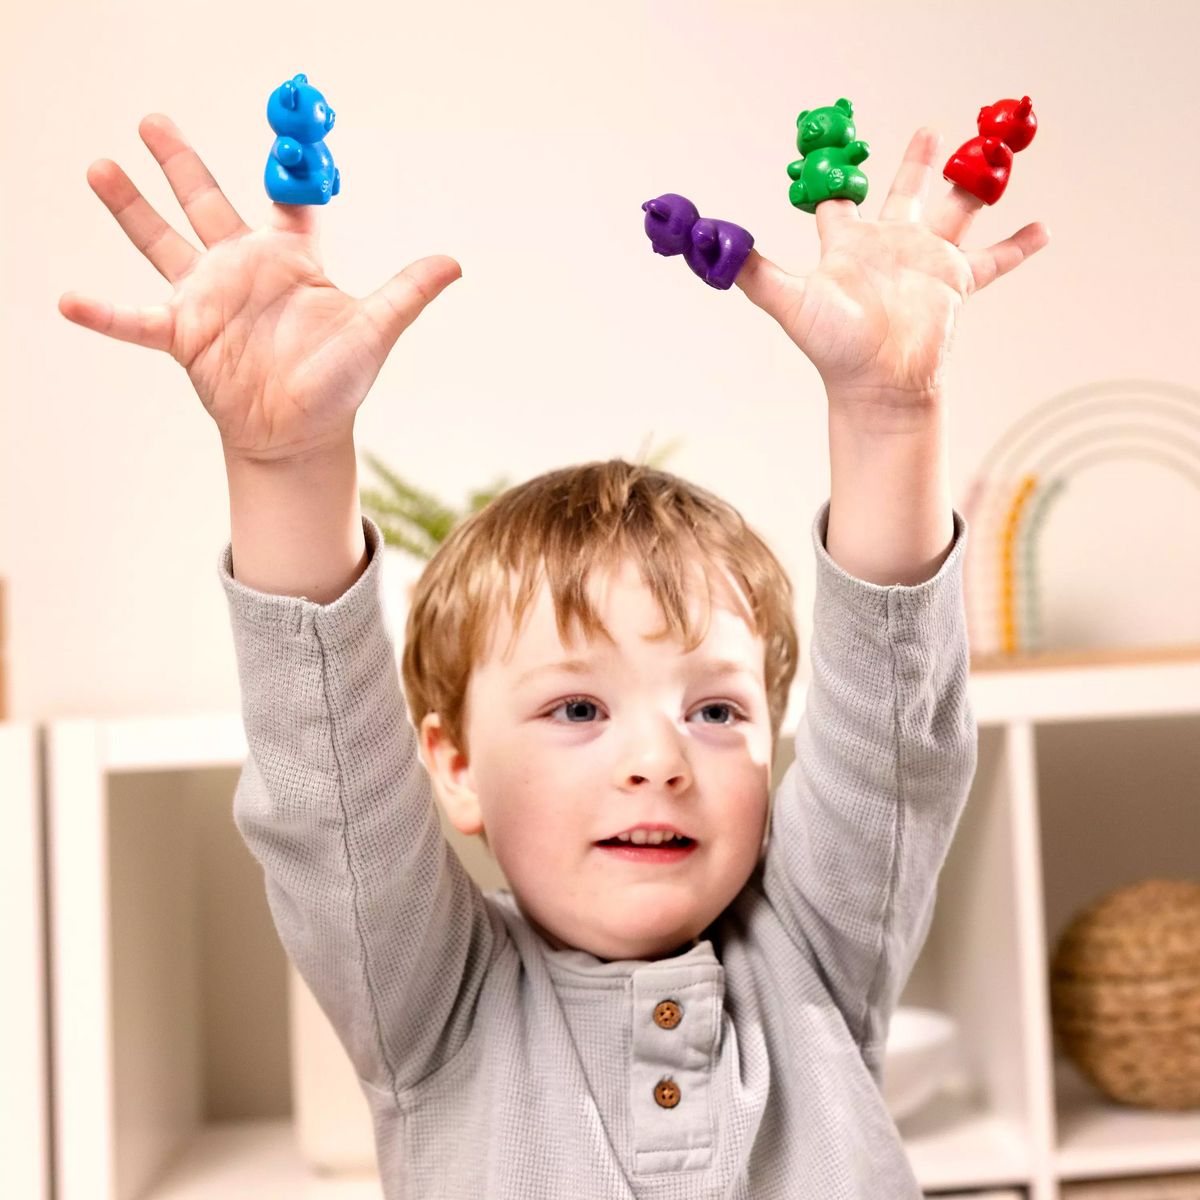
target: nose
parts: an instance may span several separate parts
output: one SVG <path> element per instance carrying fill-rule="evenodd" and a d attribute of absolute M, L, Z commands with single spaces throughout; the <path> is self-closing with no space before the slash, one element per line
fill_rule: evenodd
<path fill-rule="evenodd" d="M 638 724 L 627 738 L 615 767 L 614 785 L 623 790 L 660 789 L 675 794 L 686 792 L 691 786 L 693 778 L 685 747 L 685 740 L 671 721 L 661 717 L 656 719 L 648 718 Z"/>

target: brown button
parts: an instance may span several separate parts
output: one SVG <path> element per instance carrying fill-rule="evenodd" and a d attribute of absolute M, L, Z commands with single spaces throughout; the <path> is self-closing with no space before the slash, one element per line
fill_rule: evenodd
<path fill-rule="evenodd" d="M 679 1022 L 681 1018 L 681 1010 L 676 1002 L 668 1000 L 658 1004 L 654 1010 L 653 1016 L 659 1026 L 666 1029 L 674 1028 Z"/>
<path fill-rule="evenodd" d="M 661 1080 L 654 1089 L 654 1096 L 657 1103 L 663 1108 L 672 1108 L 678 1104 L 681 1094 L 679 1087 L 673 1082 L 669 1080 Z"/>

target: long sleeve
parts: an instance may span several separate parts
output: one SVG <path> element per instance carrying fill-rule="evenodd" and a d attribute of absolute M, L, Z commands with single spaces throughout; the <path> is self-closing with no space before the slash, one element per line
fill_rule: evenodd
<path fill-rule="evenodd" d="M 330 605 L 255 592 L 233 579 L 231 550 L 227 547 L 219 565 L 232 619 L 249 753 L 234 799 L 235 822 L 265 872 L 268 899 L 282 942 L 336 1028 L 362 1079 L 394 1095 L 426 1077 L 453 1056 L 469 1035 L 474 1007 L 491 961 L 505 936 L 502 918 L 492 912 L 441 833 L 427 772 L 418 756 L 417 734 L 409 720 L 380 606 L 381 535 L 371 521 L 363 521 L 371 563 L 351 589 Z"/>
<path fill-rule="evenodd" d="M 836 565 L 824 548 L 829 502 L 817 514 L 812 531 L 817 570 L 811 650 L 812 677 L 795 742 L 796 755 L 774 797 L 771 837 L 763 869 L 763 890 L 797 942 L 807 948 L 872 1071 L 879 1071 L 890 1016 L 929 928 L 939 873 L 970 788 L 977 759 L 976 728 L 968 697 L 969 655 L 961 581 L 966 528 L 962 515 L 954 514 L 954 546 L 936 576 L 916 586 L 880 586 L 856 579 Z"/>

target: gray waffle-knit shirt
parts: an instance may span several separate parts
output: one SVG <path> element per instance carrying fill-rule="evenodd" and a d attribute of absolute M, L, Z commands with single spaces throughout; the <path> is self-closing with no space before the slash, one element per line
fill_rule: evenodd
<path fill-rule="evenodd" d="M 977 731 L 967 697 L 968 653 L 961 584 L 966 522 L 954 513 L 954 548 L 935 577 L 917 586 L 880 586 L 858 580 L 837 566 L 824 549 L 828 502 L 812 524 L 817 567 L 809 691 L 796 739 L 796 758 L 775 794 L 768 851 L 735 900 L 686 952 L 655 961 L 603 961 L 582 950 L 553 950 L 522 918 L 509 892 L 480 893 L 442 834 L 380 608 L 380 532 L 364 520 L 371 561 L 363 576 L 331 605 L 258 593 L 233 580 L 228 547 L 220 565 L 232 617 L 249 751 L 234 803 L 237 824 L 265 871 L 268 897 L 281 939 L 342 1038 L 370 1104 L 387 1200 L 910 1200 L 921 1195 L 878 1085 L 889 1018 L 929 926 L 938 875 L 975 771 Z M 676 1001 L 683 1018 L 668 1030 L 652 1016 L 662 1000 Z M 674 1080 L 681 1099 L 668 1109 L 653 1098 L 656 1083 Z"/>

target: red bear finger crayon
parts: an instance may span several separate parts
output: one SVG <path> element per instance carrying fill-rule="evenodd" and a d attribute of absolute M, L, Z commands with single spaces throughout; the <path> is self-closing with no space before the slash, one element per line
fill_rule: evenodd
<path fill-rule="evenodd" d="M 1035 137 L 1038 122 L 1029 96 L 1020 100 L 1006 99 L 981 109 L 977 119 L 978 136 L 963 144 L 947 161 L 944 171 L 944 178 L 975 196 L 988 206 L 996 203 L 1004 193 L 1009 179 L 1014 153 L 1025 149 Z"/>

